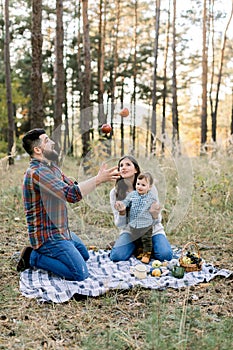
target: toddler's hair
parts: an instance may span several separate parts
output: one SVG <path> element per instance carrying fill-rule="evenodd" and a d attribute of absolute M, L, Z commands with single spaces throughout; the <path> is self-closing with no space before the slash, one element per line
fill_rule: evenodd
<path fill-rule="evenodd" d="M 152 186 L 154 181 L 152 176 L 150 172 L 143 172 L 145 173 L 140 173 L 137 178 L 137 179 L 141 180 L 139 179 L 146 179 L 146 180 L 150 185 L 151 186 Z"/>

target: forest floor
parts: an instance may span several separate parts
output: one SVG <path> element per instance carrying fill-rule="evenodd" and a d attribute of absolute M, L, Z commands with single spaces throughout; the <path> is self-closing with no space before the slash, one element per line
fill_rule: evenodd
<path fill-rule="evenodd" d="M 208 283 L 202 283 L 189 288 L 171 289 L 160 291 L 153 291 L 140 288 L 124 291 L 113 291 L 97 298 L 83 297 L 72 299 L 62 304 L 46 303 L 40 304 L 34 299 L 28 299 L 21 295 L 19 288 L 19 274 L 16 270 L 16 263 L 12 257 L 28 243 L 26 226 L 22 203 L 21 186 L 28 160 L 17 161 L 9 170 L 2 166 L 0 187 L 1 193 L 0 215 L 1 219 L 0 236 L 1 277 L 0 296 L 0 349 L 70 349 L 93 350 L 98 348 L 117 350 L 187 349 L 192 350 L 230 350 L 233 341 L 232 330 L 233 309 L 232 296 L 232 278 L 216 278 Z M 195 240 L 199 244 L 201 256 L 208 262 L 213 263 L 216 267 L 233 270 L 232 248 L 233 178 L 233 159 L 226 158 L 206 159 L 197 158 L 192 160 L 194 183 L 191 202 L 184 220 L 168 236 L 171 243 L 181 247 L 191 240 Z M 82 226 L 81 235 L 87 245 L 95 244 L 101 249 L 116 237 L 111 213 L 104 214 L 92 208 L 84 201 L 72 210 L 70 221 L 72 227 L 76 225 L 73 214 L 81 220 Z M 174 198 L 169 195 L 172 191 L 168 188 L 168 197 L 165 207 L 164 216 L 169 215 Z M 98 240 L 87 234 L 93 225 L 99 230 Z M 170 184 L 173 189 L 175 184 Z"/>

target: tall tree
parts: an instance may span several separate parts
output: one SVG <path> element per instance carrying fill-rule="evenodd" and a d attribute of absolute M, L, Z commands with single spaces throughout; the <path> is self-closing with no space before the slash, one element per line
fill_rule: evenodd
<path fill-rule="evenodd" d="M 228 20 L 227 24 L 223 33 L 223 37 L 222 40 L 220 57 L 219 68 L 217 79 L 217 87 L 216 92 L 214 109 L 213 109 L 211 114 L 212 124 L 212 138 L 215 143 L 216 141 L 217 119 L 217 115 L 219 100 L 219 94 L 222 76 L 222 74 L 224 59 L 225 50 L 227 38 L 227 32 L 229 28 L 230 23 L 232 19 L 233 13 L 233 0 L 232 1 L 232 6 L 230 16 Z"/>
<path fill-rule="evenodd" d="M 134 153 L 135 151 L 136 131 L 136 101 L 137 81 L 137 60 L 138 40 L 138 33 L 137 35 L 138 29 L 138 2 L 139 1 L 135 0 L 134 9 L 134 16 L 135 20 L 134 31 L 134 49 L 133 68 L 133 86 L 132 105 L 133 117 L 132 136 L 132 146 Z M 122 125 L 123 127 L 123 122 Z M 122 137 L 123 139 L 123 134 Z"/>
<path fill-rule="evenodd" d="M 111 100 L 111 122 L 112 130 L 113 130 L 113 116 L 114 118 L 115 104 L 116 83 L 118 68 L 118 41 L 120 21 L 121 6 L 120 0 L 117 0 L 116 3 L 116 15 L 115 13 L 116 19 L 116 23 L 113 29 L 113 38 L 114 36 L 112 55 L 112 68 L 110 74 L 110 78 L 111 84 L 110 88 Z M 112 136 L 113 131 L 112 131 L 111 134 Z"/>
<path fill-rule="evenodd" d="M 56 130 L 57 128 L 61 129 L 62 121 L 62 117 L 64 109 L 63 107 L 65 102 L 65 82 L 64 65 L 63 61 L 64 53 L 63 54 L 64 46 L 64 40 L 63 17 L 63 0 L 56 0 L 56 25 L 55 48 L 55 67 L 54 71 L 55 79 L 55 92 L 54 115 L 54 129 Z M 59 139 L 58 138 L 59 145 L 61 141 L 60 138 L 60 131 L 57 135 Z"/>
<path fill-rule="evenodd" d="M 88 0 L 82 0 L 82 5 L 83 27 L 83 35 L 84 57 L 84 64 L 85 68 L 84 72 L 83 93 L 83 102 L 81 108 L 80 119 L 81 129 L 83 148 L 83 157 L 87 154 L 89 150 L 90 140 L 90 132 L 92 116 L 91 115 L 90 101 L 91 81 L 91 65 L 90 42 L 89 30 L 88 7 Z"/>
<path fill-rule="evenodd" d="M 104 84 L 103 79 L 104 69 L 105 47 L 106 25 L 106 16 L 107 0 L 100 0 L 99 11 L 99 29 L 98 56 L 98 116 L 99 128 L 104 123 L 106 123 L 106 118 L 104 112 L 103 100 L 104 90 Z"/>
<path fill-rule="evenodd" d="M 124 134 L 124 123 L 123 119 L 124 119 L 121 115 L 121 122 L 120 126 L 121 136 L 121 155 L 122 157 L 125 153 L 125 149 Z M 124 78 L 122 79 L 121 92 L 120 98 L 121 104 L 121 109 L 123 109 L 124 105 Z"/>
<path fill-rule="evenodd" d="M 214 104 L 213 98 L 212 96 L 214 83 L 215 67 L 215 42 L 214 44 L 215 36 L 215 29 L 214 12 L 214 8 L 215 0 L 211 0 L 209 3 L 209 15 L 210 19 L 209 23 L 210 23 L 209 29 L 209 33 L 211 36 L 212 59 L 211 66 L 211 74 L 210 83 L 209 96 L 210 108 L 212 123 L 212 137 L 214 132 L 214 130 L 213 132 L 214 124 L 214 108 L 213 104 Z"/>
<path fill-rule="evenodd" d="M 161 4 L 160 0 L 156 0 L 156 6 L 155 27 L 155 33 L 154 54 L 154 66 L 153 83 L 152 102 L 152 106 L 151 137 L 151 153 L 155 155 L 156 147 L 156 140 L 157 126 L 156 128 L 157 118 L 156 112 L 157 104 L 157 71 L 158 51 L 159 34 L 160 18 L 160 8 Z"/>
<path fill-rule="evenodd" d="M 81 68 L 82 64 L 82 46 L 81 23 L 82 22 L 81 15 L 81 0 L 78 0 L 77 6 L 75 0 L 74 4 L 75 8 L 74 13 L 74 18 L 77 19 L 77 28 L 74 25 L 73 30 L 73 43 L 77 42 L 77 50 L 74 50 L 73 59 L 72 58 L 73 65 L 72 70 L 73 72 L 71 80 L 72 98 L 71 106 L 72 112 L 71 131 L 70 154 L 74 154 L 75 138 L 75 119 L 76 111 L 82 110 L 83 85 L 82 76 L 82 72 Z M 81 127 L 81 121 L 80 123 L 80 129 Z M 77 38 L 74 37 L 77 35 Z M 74 91 L 77 90 L 77 93 Z"/>
<path fill-rule="evenodd" d="M 167 68 L 168 52 L 169 44 L 170 24 L 170 14 L 171 0 L 169 0 L 168 14 L 166 28 L 166 38 L 164 50 L 164 59 L 163 78 L 163 82 L 162 101 L 162 126 L 161 130 L 162 134 L 162 154 L 164 153 L 165 147 L 163 139 L 165 138 L 166 122 L 166 109 L 167 89 Z"/>
<path fill-rule="evenodd" d="M 82 54 L 82 44 L 81 25 L 81 11 L 82 13 L 81 5 L 81 1 L 83 0 L 79 0 L 78 4 L 77 15 L 78 22 L 77 35 L 77 49 L 78 47 L 77 54 L 77 86 L 79 94 L 79 106 L 80 110 L 82 110 L 83 102 L 83 83 L 81 67 L 82 65 L 82 58 L 81 60 Z"/>
<path fill-rule="evenodd" d="M 10 43 L 9 22 L 9 0 L 5 0 L 5 33 L 4 50 L 5 72 L 6 93 L 7 101 L 8 123 L 8 147 L 9 165 L 14 164 L 14 159 L 12 153 L 12 151 L 14 143 L 14 126 L 13 105 L 12 99 L 11 78 L 10 56 L 10 51 L 9 47 Z"/>
<path fill-rule="evenodd" d="M 64 84 L 64 100 L 65 98 L 64 106 L 65 124 L 64 137 L 63 150 L 63 154 L 66 155 L 68 150 L 69 153 L 70 152 L 70 148 L 71 144 L 70 141 L 69 124 L 68 113 L 67 96 L 67 79 L 66 70 L 64 70 L 65 75 Z"/>
<path fill-rule="evenodd" d="M 179 154 L 179 122 L 178 111 L 177 90 L 177 79 L 176 72 L 177 68 L 176 51 L 176 9 L 177 11 L 176 4 L 176 0 L 173 0 L 173 22 L 172 26 L 173 30 L 172 45 L 173 60 L 172 69 L 172 131 L 173 129 L 172 136 L 172 140 L 173 152 L 178 152 Z"/>
<path fill-rule="evenodd" d="M 201 152 L 203 152 L 205 148 L 205 144 L 207 140 L 207 86 L 208 66 L 208 62 L 207 41 L 207 7 L 206 0 L 204 0 L 203 3 L 202 27 L 202 103 L 201 124 Z"/>
<path fill-rule="evenodd" d="M 32 31 L 31 35 L 32 51 L 32 61 L 31 84 L 31 104 L 32 102 L 31 111 L 31 115 L 30 126 L 31 128 L 38 127 L 44 127 L 43 97 L 42 84 L 42 45 L 43 39 L 41 31 L 42 21 L 42 0 L 32 0 Z"/>

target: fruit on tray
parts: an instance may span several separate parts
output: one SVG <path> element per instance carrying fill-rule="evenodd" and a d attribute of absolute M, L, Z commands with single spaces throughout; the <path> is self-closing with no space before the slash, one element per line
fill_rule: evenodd
<path fill-rule="evenodd" d="M 182 260 L 183 264 L 187 265 L 192 264 L 196 264 L 198 267 L 202 259 L 199 257 L 197 253 L 188 251 L 185 256 L 182 257 Z"/>
<path fill-rule="evenodd" d="M 185 256 L 182 258 L 182 262 L 185 264 L 189 264 L 188 265 L 192 263 L 191 259 L 189 257 Z"/>
<path fill-rule="evenodd" d="M 152 267 L 154 268 L 159 267 L 163 264 L 158 260 L 154 260 L 152 263 Z"/>
<path fill-rule="evenodd" d="M 155 277 L 160 277 L 161 275 L 162 274 L 160 269 L 158 268 L 156 268 L 152 270 L 151 275 Z"/>

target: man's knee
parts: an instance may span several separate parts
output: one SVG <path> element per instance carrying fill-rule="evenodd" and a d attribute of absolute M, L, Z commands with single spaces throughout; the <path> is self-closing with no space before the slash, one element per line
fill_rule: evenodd
<path fill-rule="evenodd" d="M 72 274 L 71 280 L 76 281 L 84 281 L 87 277 L 88 279 L 89 274 L 88 271 L 83 269 L 84 270 L 80 270 Z"/>

